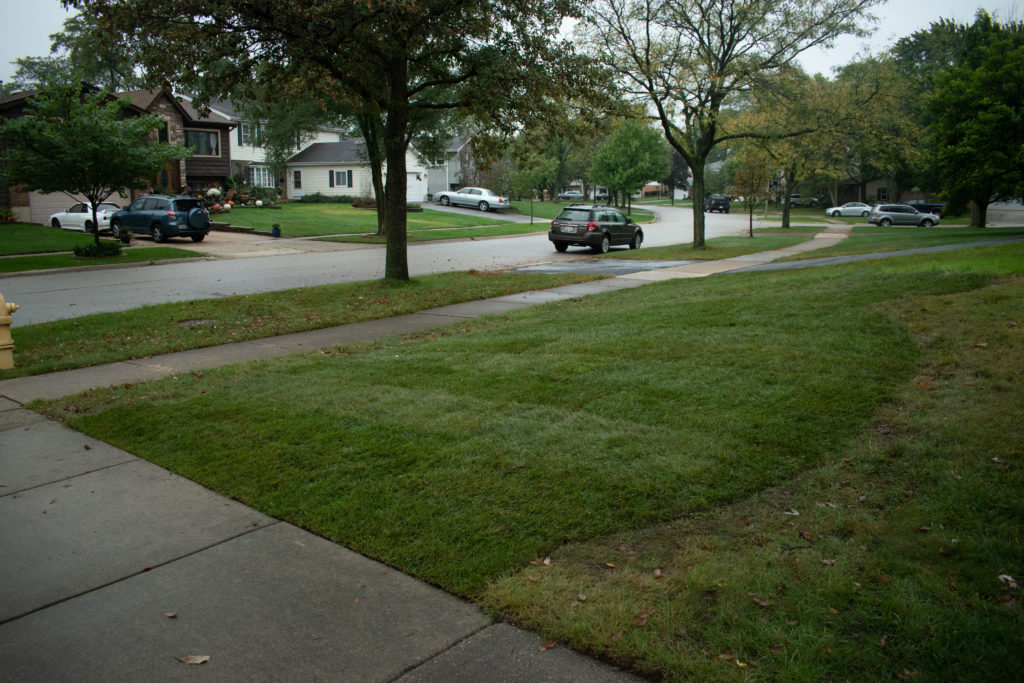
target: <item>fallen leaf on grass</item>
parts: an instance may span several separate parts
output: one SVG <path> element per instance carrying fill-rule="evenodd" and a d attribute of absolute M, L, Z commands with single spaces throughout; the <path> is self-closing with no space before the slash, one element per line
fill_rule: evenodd
<path fill-rule="evenodd" d="M 581 593 L 577 595 L 577 600 L 580 602 L 584 602 L 587 600 L 587 596 L 585 594 Z"/>
<path fill-rule="evenodd" d="M 616 565 L 615 564 L 610 562 L 606 562 L 605 565 L 610 568 L 615 568 Z"/>
<path fill-rule="evenodd" d="M 799 516 L 800 513 L 795 509 L 790 509 L 792 510 L 784 511 L 783 514 L 788 515 L 795 516 Z"/>
<path fill-rule="evenodd" d="M 931 527 L 927 525 L 921 525 L 923 526 L 917 528 L 916 531 L 920 533 L 925 533 L 931 531 Z"/>
<path fill-rule="evenodd" d="M 1005 584 L 1010 588 L 1014 590 L 1018 588 L 1018 583 L 1013 577 L 1009 575 L 1003 574 L 1004 575 L 999 575 L 998 579 Z"/>
<path fill-rule="evenodd" d="M 770 602 L 756 598 L 753 598 L 753 602 L 754 602 L 760 606 L 766 608 L 770 606 L 771 604 Z"/>
<path fill-rule="evenodd" d="M 988 343 L 987 343 L 981 342 L 983 343 L 977 343 L 975 344 L 975 348 L 986 348 L 988 347 Z"/>
<path fill-rule="evenodd" d="M 611 636 L 611 640 L 614 642 L 619 642 L 624 633 L 624 631 L 623 630 L 619 630 Z"/>
<path fill-rule="evenodd" d="M 193 665 L 199 665 L 207 663 L 212 657 L 205 655 L 187 655 L 189 656 L 179 657 L 178 660 L 183 663 Z"/>
<path fill-rule="evenodd" d="M 836 561 L 835 559 L 822 559 L 821 562 L 822 565 L 829 566 L 835 565 Z"/>
<path fill-rule="evenodd" d="M 885 648 L 887 644 L 888 640 L 888 635 L 883 635 L 879 642 L 879 648 Z"/>
<path fill-rule="evenodd" d="M 730 653 L 722 653 L 717 657 L 721 660 L 728 661 L 728 660 L 732 660 L 734 656 Z"/>
<path fill-rule="evenodd" d="M 632 622 L 634 626 L 642 627 L 648 625 L 648 621 L 650 613 L 649 611 L 645 611 L 637 615 L 636 619 Z"/>
<path fill-rule="evenodd" d="M 664 578 L 665 574 L 661 568 L 657 568 L 653 570 L 653 574 L 654 578 L 659 579 Z"/>
<path fill-rule="evenodd" d="M 805 530 L 799 532 L 799 536 L 805 540 L 811 541 L 809 540 L 811 540 L 813 536 L 812 532 Z"/>
<path fill-rule="evenodd" d="M 539 647 L 540 652 L 544 652 L 550 649 L 555 647 L 557 643 L 554 641 L 546 641 L 541 643 Z"/>

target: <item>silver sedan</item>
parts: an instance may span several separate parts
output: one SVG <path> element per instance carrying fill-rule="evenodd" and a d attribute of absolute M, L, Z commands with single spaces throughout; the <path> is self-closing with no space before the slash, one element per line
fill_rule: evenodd
<path fill-rule="evenodd" d="M 839 216 L 855 216 L 868 217 L 871 212 L 871 206 L 860 202 L 850 202 L 841 206 L 828 208 L 825 212 L 826 216 L 838 217 Z"/>
<path fill-rule="evenodd" d="M 76 203 L 63 212 L 55 213 L 50 216 L 50 223 L 52 227 L 91 233 L 94 232 L 91 206 L 87 203 Z M 104 231 L 110 229 L 110 216 L 121 208 L 117 204 L 111 203 L 102 203 L 97 206 L 97 219 L 99 223 L 99 230 Z"/>
<path fill-rule="evenodd" d="M 466 187 L 453 191 L 444 191 L 437 194 L 434 199 L 443 206 L 458 205 L 475 207 L 482 211 L 505 209 L 509 208 L 509 199 L 496 194 L 486 188 L 470 187 Z"/>

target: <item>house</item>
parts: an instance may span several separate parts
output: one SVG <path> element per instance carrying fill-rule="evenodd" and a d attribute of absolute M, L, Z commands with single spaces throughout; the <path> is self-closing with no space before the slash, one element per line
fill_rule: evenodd
<path fill-rule="evenodd" d="M 173 144 L 182 143 L 193 148 L 193 155 L 183 162 L 172 162 L 151 181 L 151 191 L 179 192 L 186 184 L 198 189 L 222 184 L 230 169 L 231 149 L 230 133 L 235 124 L 218 115 L 201 116 L 186 102 L 172 96 L 161 88 L 118 93 L 110 98 L 126 98 L 132 103 L 126 110 L 132 115 L 151 113 L 163 118 L 164 124 L 154 135 L 155 139 Z M 51 214 L 61 211 L 82 198 L 72 199 L 62 193 L 19 192 L 16 188 L 0 187 L 0 205 L 9 206 L 19 221 L 47 224 Z M 0 116 L 10 118 L 23 115 L 26 106 L 37 90 L 18 92 L 0 99 Z M 125 204 L 138 193 L 132 192 L 112 201 Z"/>
<path fill-rule="evenodd" d="M 467 183 L 466 178 L 472 177 L 476 170 L 476 160 L 472 153 L 471 140 L 470 135 L 460 135 L 452 139 L 447 145 L 443 157 L 430 162 L 427 174 L 427 193 L 432 196 L 442 191 L 458 189 Z"/>
<path fill-rule="evenodd" d="M 174 144 L 182 144 L 193 149 L 193 154 L 182 163 L 177 161 L 171 164 L 154 179 L 153 188 L 174 193 L 187 185 L 197 190 L 223 185 L 225 178 L 231 174 L 232 156 L 231 133 L 236 123 L 212 111 L 206 116 L 200 116 L 188 100 L 173 96 L 165 90 L 158 88 L 120 93 L 121 97 L 126 97 L 139 109 L 156 115 L 164 120 L 164 127 L 157 132 L 158 141 Z"/>
<path fill-rule="evenodd" d="M 236 125 L 232 138 L 233 143 L 230 175 L 245 178 L 245 184 L 260 187 L 273 187 L 284 188 L 284 178 L 274 177 L 267 160 L 266 149 L 257 145 L 256 140 L 261 122 L 253 121 L 245 116 L 238 105 L 233 101 L 215 98 L 210 101 L 209 107 L 212 113 L 232 122 Z M 309 144 L 337 142 L 344 138 L 341 129 L 325 126 L 316 131 L 300 136 L 296 141 L 294 151 L 298 152 Z"/>
<path fill-rule="evenodd" d="M 374 197 L 371 173 L 364 140 L 360 138 L 346 138 L 340 141 L 313 143 L 288 160 L 285 182 L 285 196 L 290 199 L 300 199 L 307 194 L 319 193 L 330 196 Z M 411 147 L 406 154 L 407 192 L 407 202 L 416 203 L 425 201 L 427 192 L 427 169 Z M 386 179 L 387 168 L 383 171 Z"/>

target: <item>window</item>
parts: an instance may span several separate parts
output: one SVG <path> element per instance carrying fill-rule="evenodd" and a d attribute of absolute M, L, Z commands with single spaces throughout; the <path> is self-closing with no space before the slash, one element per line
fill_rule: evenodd
<path fill-rule="evenodd" d="M 246 168 L 246 184 L 258 187 L 276 187 L 276 183 L 269 167 L 265 166 L 251 166 Z"/>
<path fill-rule="evenodd" d="M 217 131 L 195 130 L 185 130 L 185 145 L 193 149 L 195 155 L 208 156 L 220 156 L 219 149 L 219 134 Z"/>
<path fill-rule="evenodd" d="M 293 173 L 293 188 L 297 190 L 302 188 L 302 179 L 301 170 L 294 170 Z"/>
<path fill-rule="evenodd" d="M 329 170 L 329 187 L 353 187 L 353 174 L 352 170 Z"/>
<path fill-rule="evenodd" d="M 166 143 L 169 141 L 168 134 L 168 125 L 166 120 L 163 121 L 162 120 L 158 129 L 158 143 Z"/>
<path fill-rule="evenodd" d="M 238 129 L 238 145 L 255 145 L 259 132 L 259 128 L 258 124 L 244 122 L 239 124 Z"/>

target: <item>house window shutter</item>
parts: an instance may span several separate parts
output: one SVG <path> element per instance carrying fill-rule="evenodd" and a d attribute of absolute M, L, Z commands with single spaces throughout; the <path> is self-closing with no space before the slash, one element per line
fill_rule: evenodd
<path fill-rule="evenodd" d="M 347 186 L 352 188 L 353 184 L 353 174 L 352 170 L 348 170 L 347 173 Z"/>
<path fill-rule="evenodd" d="M 333 170 L 329 170 L 329 187 L 332 188 L 335 186 L 335 177 L 334 172 Z"/>
<path fill-rule="evenodd" d="M 243 124 L 240 123 L 237 128 L 238 140 L 238 145 L 242 146 L 243 142 Z"/>

